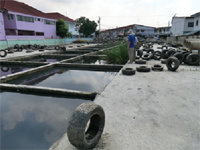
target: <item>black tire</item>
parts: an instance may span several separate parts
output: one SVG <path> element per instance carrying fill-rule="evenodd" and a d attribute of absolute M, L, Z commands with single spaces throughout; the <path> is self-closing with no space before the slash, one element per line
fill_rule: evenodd
<path fill-rule="evenodd" d="M 149 53 L 153 54 L 154 53 L 154 49 L 149 49 L 148 48 L 147 53 Z"/>
<path fill-rule="evenodd" d="M 14 50 L 9 50 L 8 49 L 7 54 L 11 54 L 14 53 Z"/>
<path fill-rule="evenodd" d="M 174 55 L 176 52 L 173 48 L 172 50 L 169 50 L 167 54 L 168 54 L 168 58 Z"/>
<path fill-rule="evenodd" d="M 178 59 L 181 65 L 182 63 L 184 59 L 184 58 L 183 54 L 179 52 L 180 53 L 175 53 L 173 56 L 177 58 L 178 58 Z"/>
<path fill-rule="evenodd" d="M 15 49 L 18 49 L 19 47 L 18 43 L 17 45 L 16 43 L 14 46 Z"/>
<path fill-rule="evenodd" d="M 178 68 L 180 64 L 179 60 L 175 57 L 169 57 L 166 62 L 166 67 L 167 65 L 168 70 L 172 71 L 176 71 Z"/>
<path fill-rule="evenodd" d="M 149 66 L 138 66 L 140 67 L 136 67 L 136 70 L 139 72 L 150 72 L 150 70 L 151 70 Z"/>
<path fill-rule="evenodd" d="M 0 56 L 2 57 L 6 57 L 7 53 L 6 50 L 0 50 Z"/>
<path fill-rule="evenodd" d="M 66 49 L 66 47 L 64 45 L 61 49 L 65 51 Z"/>
<path fill-rule="evenodd" d="M 143 55 L 143 51 L 142 50 L 138 50 L 137 53 L 137 55 L 141 58 Z"/>
<path fill-rule="evenodd" d="M 164 59 L 168 59 L 169 58 L 168 55 L 168 50 L 162 50 L 162 58 Z"/>
<path fill-rule="evenodd" d="M 1 67 L 1 71 L 4 72 L 8 72 L 10 68 L 8 67 Z"/>
<path fill-rule="evenodd" d="M 164 64 L 166 64 L 167 59 L 161 59 L 161 63 Z"/>
<path fill-rule="evenodd" d="M 142 59 L 147 60 L 151 59 L 153 55 L 149 53 L 147 53 L 143 55 L 142 58 Z"/>
<path fill-rule="evenodd" d="M 135 74 L 135 70 L 132 69 L 134 68 L 124 68 L 126 69 L 122 69 L 122 74 L 125 75 L 134 75 Z"/>
<path fill-rule="evenodd" d="M 146 64 L 146 61 L 144 60 L 137 60 L 136 59 L 135 64 Z"/>
<path fill-rule="evenodd" d="M 184 53 L 183 56 L 183 60 L 184 64 L 187 64 L 187 59 L 186 61 L 187 56 L 191 53 L 188 52 L 186 53 Z"/>
<path fill-rule="evenodd" d="M 192 53 L 194 54 L 189 54 L 186 58 L 187 64 L 192 65 L 197 65 L 199 62 L 199 58 L 198 54 L 196 54 Z"/>
<path fill-rule="evenodd" d="M 162 50 L 167 49 L 169 48 L 166 46 L 162 46 L 161 50 L 162 48 Z"/>
<path fill-rule="evenodd" d="M 27 50 L 26 53 L 30 53 L 34 52 L 34 50 Z"/>
<path fill-rule="evenodd" d="M 159 64 L 156 64 L 152 66 L 152 70 L 157 71 L 163 71 L 163 66 Z"/>
<path fill-rule="evenodd" d="M 95 147 L 99 140 L 103 131 L 105 123 L 105 114 L 103 108 L 99 105 L 95 104 L 91 102 L 87 102 L 78 106 L 70 119 L 68 126 L 67 131 L 68 138 L 71 144 L 77 148 L 82 149 L 91 149 Z M 88 123 L 89 123 L 89 127 L 87 128 Z M 90 120 L 90 124 L 89 122 Z"/>
<path fill-rule="evenodd" d="M 55 50 L 59 50 L 60 48 L 61 47 L 57 46 L 56 45 Z"/>
<path fill-rule="evenodd" d="M 156 60 L 160 60 L 162 57 L 162 53 L 159 51 L 155 51 L 153 54 L 153 58 Z"/>

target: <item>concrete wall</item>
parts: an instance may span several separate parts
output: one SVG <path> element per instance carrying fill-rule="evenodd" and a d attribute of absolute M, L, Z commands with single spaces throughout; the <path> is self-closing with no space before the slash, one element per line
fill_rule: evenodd
<path fill-rule="evenodd" d="M 34 45 L 32 44 L 47 45 L 56 45 L 65 44 L 69 44 L 76 40 L 77 40 L 77 38 L 65 38 L 67 39 L 32 39 L 28 40 L 30 39 L 18 40 L 14 40 L 0 41 L 0 49 L 5 49 L 9 47 L 13 47 L 15 44 L 24 45 L 30 44 Z M 94 39 L 90 38 L 78 38 L 79 39 L 88 40 L 86 41 L 91 41 Z"/>
<path fill-rule="evenodd" d="M 4 25 L 3 15 L 0 11 L 0 41 L 3 40 L 5 40 L 6 39 Z"/>

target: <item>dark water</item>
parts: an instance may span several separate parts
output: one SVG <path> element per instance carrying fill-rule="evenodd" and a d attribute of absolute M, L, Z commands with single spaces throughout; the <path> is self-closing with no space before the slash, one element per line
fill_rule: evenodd
<path fill-rule="evenodd" d="M 57 62 L 65 59 L 50 59 L 42 58 L 40 59 L 33 59 L 30 61 L 37 62 Z"/>
<path fill-rule="evenodd" d="M 78 61 L 72 62 L 75 63 L 88 64 L 104 64 L 102 65 L 107 64 L 108 64 L 105 60 L 97 59 L 83 59 Z"/>
<path fill-rule="evenodd" d="M 103 90 L 109 82 L 113 79 L 116 74 L 116 72 L 106 72 L 96 71 L 76 70 L 60 70 L 56 72 L 55 72 L 49 76 L 47 76 L 41 80 L 41 78 L 34 81 L 33 79 L 31 82 L 27 81 L 24 84 L 39 86 L 45 87 L 58 88 L 73 90 L 83 91 L 90 92 L 94 92 Z"/>
<path fill-rule="evenodd" d="M 63 134 L 67 132 L 68 121 L 77 106 L 87 101 L 82 99 L 62 98 L 49 97 L 24 94 L 7 92 L 2 92 L 0 102 L 0 111 L 1 109 L 0 118 L 1 137 L 0 140 L 0 149 L 16 149 L 20 150 L 25 149 L 47 149 L 58 140 L 63 136 Z"/>
<path fill-rule="evenodd" d="M 110 82 L 115 76 L 118 72 L 110 72 L 98 71 L 78 70 L 70 70 L 63 68 L 53 68 L 55 69 L 46 70 L 42 73 L 38 73 L 35 75 L 28 76 L 15 80 L 8 82 L 11 84 L 15 84 L 32 85 L 44 87 L 57 88 L 59 88 L 71 90 L 76 90 L 80 91 L 93 92 L 102 91 Z"/>
<path fill-rule="evenodd" d="M 0 73 L 0 77 L 12 74 L 23 71 L 28 70 L 34 67 L 29 67 L 25 66 L 27 67 L 15 66 L 1 66 Z"/>

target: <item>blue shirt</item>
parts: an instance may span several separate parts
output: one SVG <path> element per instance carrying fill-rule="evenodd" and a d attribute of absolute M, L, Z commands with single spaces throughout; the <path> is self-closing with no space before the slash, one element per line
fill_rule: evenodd
<path fill-rule="evenodd" d="M 135 36 L 133 35 L 129 35 L 128 42 L 130 42 L 130 44 L 129 48 L 134 48 Z"/>

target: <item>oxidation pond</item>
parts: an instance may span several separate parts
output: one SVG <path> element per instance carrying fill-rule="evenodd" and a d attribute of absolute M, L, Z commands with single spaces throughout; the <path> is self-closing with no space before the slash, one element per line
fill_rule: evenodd
<path fill-rule="evenodd" d="M 107 64 L 108 64 L 106 60 L 98 59 L 81 59 L 83 60 L 79 60 L 71 63 L 75 63 L 86 64 L 104 64 L 102 65 Z"/>
<path fill-rule="evenodd" d="M 0 115 L 0 129 L 1 127 L 0 149 L 16 149 L 20 150 L 24 149 L 28 150 L 29 149 L 48 149 L 57 141 L 67 132 L 67 128 L 68 122 L 72 114 L 77 106 L 89 100 L 70 98 L 63 98 L 33 95 L 16 93 L 8 92 L 1 92 L 0 107 L 1 112 Z"/>
<path fill-rule="evenodd" d="M 58 88 L 81 91 L 92 92 L 102 91 L 107 85 L 115 76 L 118 72 L 106 71 L 97 71 L 79 70 L 75 70 L 63 68 L 56 68 L 49 70 L 45 70 L 45 74 L 40 73 L 36 76 L 34 75 L 30 77 L 31 76 L 26 76 L 26 78 L 20 78 L 14 81 L 9 82 L 12 84 L 17 84 L 32 85 L 45 87 Z"/>
<path fill-rule="evenodd" d="M 19 72 L 31 69 L 32 68 L 34 68 L 34 66 L 13 66 L 15 65 L 11 66 L 3 66 L 1 65 L 0 73 L 0 77 L 5 76 Z"/>

